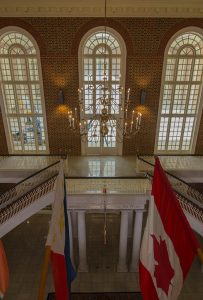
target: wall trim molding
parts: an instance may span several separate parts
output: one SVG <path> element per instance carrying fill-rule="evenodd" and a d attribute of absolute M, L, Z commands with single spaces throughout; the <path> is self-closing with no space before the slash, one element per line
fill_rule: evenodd
<path fill-rule="evenodd" d="M 77 6 L 64 5 L 62 6 L 56 4 L 51 6 L 44 6 L 35 4 L 35 6 L 11 6 L 6 6 L 6 2 L 4 5 L 0 3 L 0 13 L 1 17 L 94 17 L 100 17 L 104 16 L 104 8 L 100 6 L 95 5 L 90 7 L 84 6 L 79 7 Z M 150 6 L 150 3 L 148 6 L 144 6 L 145 2 L 140 6 L 135 6 L 131 4 L 130 7 L 126 2 L 126 6 L 112 6 L 107 9 L 107 16 L 110 17 L 165 17 L 198 18 L 202 18 L 203 12 L 203 4 L 199 3 L 198 5 L 192 6 L 185 4 L 185 6 L 178 4 L 171 6 L 167 7 L 166 4 L 161 6 Z"/>

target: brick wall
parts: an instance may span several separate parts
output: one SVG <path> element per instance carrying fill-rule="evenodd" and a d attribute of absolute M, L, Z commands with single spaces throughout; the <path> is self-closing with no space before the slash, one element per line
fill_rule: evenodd
<path fill-rule="evenodd" d="M 78 97 L 77 90 L 79 85 L 78 70 L 78 46 L 81 38 L 89 29 L 103 24 L 103 18 L 0 18 L 0 28 L 11 25 L 15 26 L 19 26 L 30 32 L 36 40 L 40 48 L 47 120 L 50 154 L 67 152 L 71 155 L 80 155 L 81 151 L 80 138 L 71 132 L 68 128 L 68 118 L 66 109 L 60 109 L 57 103 L 57 93 L 59 89 L 63 88 L 65 97 L 65 104 L 72 108 L 78 105 Z M 203 28 L 203 19 L 146 18 L 117 18 L 108 20 L 108 25 L 118 31 L 125 40 L 127 48 L 127 57 L 126 88 L 131 87 L 132 108 L 139 105 L 140 92 L 143 89 L 147 91 L 146 105 L 139 106 L 139 110 L 143 113 L 142 126 L 139 136 L 134 139 L 124 141 L 124 155 L 136 153 L 137 149 L 141 153 L 153 153 L 156 130 L 156 124 L 158 109 L 163 59 L 165 46 L 172 35 L 181 28 L 188 26 L 197 26 Z M 0 116 L 0 154 L 7 153 L 7 149 L 1 113 Z M 200 125 L 196 150 L 196 154 L 203 153 L 203 118 Z"/>

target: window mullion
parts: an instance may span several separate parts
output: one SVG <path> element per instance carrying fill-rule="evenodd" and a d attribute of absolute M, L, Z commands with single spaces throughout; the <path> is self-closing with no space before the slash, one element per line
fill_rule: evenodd
<path fill-rule="evenodd" d="M 168 119 L 168 124 L 166 138 L 166 144 L 165 149 L 167 149 L 168 151 L 169 138 L 171 126 L 171 122 L 172 118 L 174 115 L 172 111 L 173 111 L 173 108 L 175 95 L 176 81 L 174 80 L 172 84 L 170 85 L 172 85 L 171 102 L 169 110 Z M 174 70 L 174 79 L 178 78 L 177 77 L 178 65 L 178 58 L 176 57 L 175 65 Z"/>
<path fill-rule="evenodd" d="M 96 57 L 94 54 L 93 59 L 93 78 L 92 82 L 93 86 L 93 96 L 92 94 L 93 98 L 93 116 L 96 112 L 96 87 L 97 89 L 96 84 Z"/>
<path fill-rule="evenodd" d="M 22 84 L 15 80 L 13 68 L 13 62 L 12 60 L 13 56 L 10 56 L 9 59 L 11 74 L 12 84 L 14 93 L 14 97 L 16 108 L 16 114 L 15 116 L 17 120 L 19 129 L 19 134 L 21 142 L 22 151 L 24 151 L 25 150 L 24 145 L 24 139 L 22 127 L 21 120 L 21 115 L 19 111 L 18 99 L 16 87 L 16 84 Z M 14 152 L 18 151 L 15 148 L 13 137 L 12 135 L 12 143 Z M 14 115 L 10 113 L 9 112 L 8 117 L 10 116 L 10 118 L 14 117 Z M 9 127 L 10 129 L 10 125 L 9 123 Z M 10 124 L 10 121 L 9 122 Z"/>
<path fill-rule="evenodd" d="M 4 123 L 10 134 L 10 143 L 13 152 L 36 152 L 36 150 L 44 152 L 48 150 L 47 139 L 44 120 L 46 118 L 43 114 L 44 107 L 42 101 L 42 93 L 43 89 L 41 83 L 41 73 L 39 62 L 39 52 L 35 46 L 35 41 L 32 42 L 32 38 L 23 33 L 15 31 L 11 32 L 4 31 L 0 41 L 3 51 L 0 57 L 4 59 L 1 64 L 5 74 L 5 80 L 2 80 L 3 88 L 5 114 Z M 37 110 L 34 109 L 35 105 Z"/>
<path fill-rule="evenodd" d="M 194 63 L 195 59 L 194 57 L 190 57 L 192 58 L 191 69 L 189 81 L 187 83 L 188 87 L 186 101 L 185 108 L 183 116 L 183 124 L 181 133 L 181 137 L 179 150 L 181 150 L 183 145 L 183 140 L 185 128 L 186 123 L 186 119 L 188 116 L 187 112 L 188 108 L 189 101 L 190 97 L 192 81 L 194 68 Z M 193 124 L 193 129 L 194 127 L 194 122 Z M 191 145 L 190 146 L 191 148 Z"/>
<path fill-rule="evenodd" d="M 27 78 L 27 82 L 29 94 L 30 101 L 31 111 L 33 130 L 35 142 L 35 145 L 38 153 L 39 149 L 38 140 L 36 124 L 38 123 L 36 121 L 37 117 L 35 113 L 33 100 L 32 95 L 32 91 L 31 86 L 32 82 L 31 81 L 30 76 L 29 61 L 27 55 L 25 58 L 26 68 Z"/>

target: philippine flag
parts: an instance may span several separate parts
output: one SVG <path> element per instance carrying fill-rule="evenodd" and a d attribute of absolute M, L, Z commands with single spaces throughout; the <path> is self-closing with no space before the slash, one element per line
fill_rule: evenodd
<path fill-rule="evenodd" d="M 8 267 L 7 260 L 3 244 L 1 240 L 0 241 L 0 299 L 3 299 L 6 292 L 8 288 L 9 276 L 9 271 Z"/>
<path fill-rule="evenodd" d="M 76 274 L 72 265 L 70 257 L 69 234 L 68 219 L 67 214 L 66 191 L 64 179 L 63 169 L 61 165 L 61 169 L 58 176 L 56 185 L 55 200 L 53 206 L 53 211 L 51 220 L 50 227 L 47 239 L 46 246 L 50 247 L 50 254 L 55 288 L 56 298 L 58 300 L 69 300 L 71 291 L 71 281 L 75 278 Z"/>
<path fill-rule="evenodd" d="M 185 278 L 188 272 L 199 245 L 180 206 L 157 157 L 155 165 L 152 188 L 152 195 L 150 200 L 148 216 L 147 222 L 142 242 L 140 257 L 140 284 L 143 300 L 174 300 L 178 299 Z"/>

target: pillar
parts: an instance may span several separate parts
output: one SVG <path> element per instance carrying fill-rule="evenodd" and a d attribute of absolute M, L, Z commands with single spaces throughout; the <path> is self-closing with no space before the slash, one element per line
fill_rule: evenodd
<path fill-rule="evenodd" d="M 85 215 L 85 211 L 78 211 L 78 238 L 79 256 L 79 261 L 78 272 L 88 272 L 88 268 L 86 254 L 86 228 Z"/>
<path fill-rule="evenodd" d="M 120 228 L 120 232 L 119 251 L 119 259 L 117 267 L 117 272 L 127 272 L 128 270 L 126 260 L 127 254 L 127 250 L 128 232 L 128 211 L 121 211 L 121 217 Z"/>
<path fill-rule="evenodd" d="M 73 240 L 72 227 L 71 213 L 72 212 L 68 211 L 68 218 L 69 232 L 69 236 L 70 252 L 70 256 L 73 267 L 75 268 L 74 259 L 73 243 Z"/>
<path fill-rule="evenodd" d="M 134 211 L 132 210 L 128 212 L 128 239 L 130 236 L 130 239 L 133 235 L 133 225 Z"/>
<path fill-rule="evenodd" d="M 72 230 L 73 238 L 77 238 L 78 234 L 78 230 L 77 217 L 77 211 L 73 210 L 71 212 L 72 226 Z"/>
<path fill-rule="evenodd" d="M 133 235 L 133 239 L 132 254 L 130 268 L 130 272 L 138 272 L 138 267 L 140 250 L 140 246 L 142 229 L 143 211 L 144 210 L 136 210 L 134 225 Z"/>

